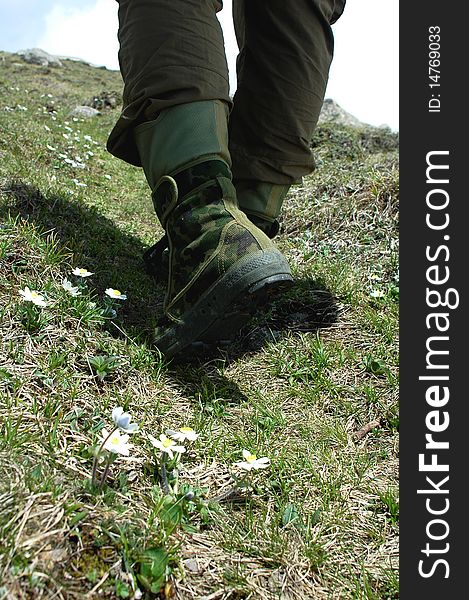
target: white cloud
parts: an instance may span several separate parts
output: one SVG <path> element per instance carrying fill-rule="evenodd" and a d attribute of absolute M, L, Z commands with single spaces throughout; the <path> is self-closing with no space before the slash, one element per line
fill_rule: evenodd
<path fill-rule="evenodd" d="M 398 130 L 398 27 L 398 4 L 393 0 L 383 0 L 377 7 L 376 0 L 348 0 L 344 13 L 333 28 L 335 36 L 335 55 L 332 65 L 326 96 L 334 99 L 345 109 L 362 121 L 376 125 L 387 124 Z M 45 18 L 46 29 L 37 45 L 50 53 L 81 58 L 97 65 L 103 65 L 111 69 L 118 69 L 117 13 L 118 3 L 111 0 L 97 0 L 91 7 L 77 8 L 64 5 L 65 0 L 58 0 Z M 231 94 L 236 90 L 236 74 L 235 63 L 238 50 L 233 28 L 231 2 L 226 0 L 222 11 L 217 15 L 222 25 L 229 70 Z"/>
<path fill-rule="evenodd" d="M 38 43 L 39 47 L 52 54 L 74 57 L 79 58 L 97 65 L 102 65 L 112 69 L 118 69 L 118 44 L 117 37 L 118 21 L 117 16 L 118 4 L 109 0 L 97 0 L 94 6 L 86 8 L 76 8 L 66 7 L 59 3 L 55 4 L 45 18 L 46 28 Z"/>
<path fill-rule="evenodd" d="M 332 64 L 326 96 L 334 99 L 346 110 L 362 121 L 375 125 L 387 124 L 394 129 L 399 128 L 399 4 L 393 0 L 384 0 L 378 3 L 374 0 L 348 0 L 343 14 L 333 27 L 335 39 L 335 54 Z"/>
<path fill-rule="evenodd" d="M 333 28 L 335 43 L 335 52 L 325 97 L 332 98 L 354 116 L 363 121 L 375 125 L 386 124 L 396 131 L 399 127 L 399 7 L 395 0 L 383 0 L 377 7 L 376 0 L 348 0 L 344 12 Z M 236 90 L 236 76 L 235 63 L 238 50 L 232 22 L 231 1 L 225 1 L 223 10 L 218 15 L 223 29 L 230 76 L 231 94 Z"/>

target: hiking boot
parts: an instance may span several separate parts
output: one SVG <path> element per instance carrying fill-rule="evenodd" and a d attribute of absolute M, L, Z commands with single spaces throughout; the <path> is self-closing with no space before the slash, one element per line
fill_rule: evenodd
<path fill-rule="evenodd" d="M 269 183 L 256 180 L 247 180 L 241 179 L 234 182 L 236 188 L 238 203 L 240 208 L 256 226 L 260 228 L 271 239 L 275 237 L 279 230 L 279 223 L 277 219 L 280 214 L 283 202 L 290 188 L 290 185 Z"/>
<path fill-rule="evenodd" d="M 166 321 L 157 333 L 156 346 L 169 358 L 183 350 L 187 353 L 208 348 L 230 340 L 251 316 L 258 306 L 266 302 L 271 294 L 293 282 L 287 261 L 268 237 L 248 219 L 238 206 L 235 189 L 231 180 L 230 161 L 227 143 L 227 109 L 221 101 L 207 101 L 175 106 L 164 111 L 157 120 L 136 127 L 136 139 L 145 173 L 153 192 L 152 196 L 156 212 L 168 240 L 169 254 L 168 282 L 164 306 Z"/>
<path fill-rule="evenodd" d="M 239 206 L 252 223 L 272 239 L 278 234 L 280 226 L 277 217 L 279 216 L 284 199 L 290 187 L 289 185 L 274 184 L 252 180 L 239 180 L 234 182 Z M 166 281 L 169 267 L 169 250 L 167 238 L 165 234 L 161 239 L 145 251 L 143 259 L 147 273 L 159 281 Z"/>

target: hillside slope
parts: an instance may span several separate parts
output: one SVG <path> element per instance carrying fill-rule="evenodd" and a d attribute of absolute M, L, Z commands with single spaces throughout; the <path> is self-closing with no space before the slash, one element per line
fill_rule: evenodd
<path fill-rule="evenodd" d="M 0 599 L 151 598 L 213 600 L 398 599 L 398 521 L 398 138 L 388 130 L 321 123 L 312 139 L 318 170 L 290 190 L 277 243 L 291 263 L 296 283 L 289 293 L 242 331 L 234 345 L 204 362 L 169 365 L 152 346 L 152 331 L 163 310 L 164 282 L 156 282 L 143 271 L 141 253 L 161 235 L 142 171 L 118 161 L 105 151 L 106 138 L 119 114 L 120 74 L 66 59 L 60 69 L 27 64 L 18 56 L 0 51 L 0 469 Z M 113 429 L 112 409 L 120 405 L 129 411 L 141 430 L 132 434 L 129 455 L 101 453 L 102 461 L 95 461 L 105 430 Z M 162 461 L 148 437 L 187 426 L 199 433 L 195 441 L 185 440 L 179 465 Z M 243 449 L 270 460 L 269 467 L 242 477 Z M 74 107 L 93 103 L 102 114 L 90 119 L 73 116 Z M 45 306 L 25 300 L 26 287 L 39 293 Z M 126 300 L 112 300 L 104 292 L 110 287 L 126 294 Z M 93 273 L 85 278 L 72 273 L 77 266 Z"/>

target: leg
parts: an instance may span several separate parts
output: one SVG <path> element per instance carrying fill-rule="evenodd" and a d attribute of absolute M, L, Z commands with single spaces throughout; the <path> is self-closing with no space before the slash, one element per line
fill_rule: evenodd
<path fill-rule="evenodd" d="M 142 166 L 151 189 L 154 206 L 169 245 L 168 282 L 165 303 L 166 323 L 157 333 L 156 345 L 168 358 L 182 351 L 186 353 L 230 338 L 248 318 L 257 304 L 266 300 L 271 291 L 281 289 L 292 280 L 288 263 L 266 235 L 251 223 L 239 209 L 231 173 L 231 160 L 228 147 L 228 118 L 229 106 L 227 72 L 221 31 L 216 18 L 216 10 L 222 4 L 213 0 L 161 0 L 152 2 L 140 0 L 120 0 L 121 67 L 125 85 L 125 109 L 109 140 L 110 149 L 115 155 Z"/>
<path fill-rule="evenodd" d="M 237 61 L 238 86 L 234 99 L 234 107 L 230 117 L 230 148 L 233 164 L 233 174 L 237 189 L 240 206 L 250 217 L 251 213 L 272 223 L 280 212 L 282 202 L 290 185 L 314 170 L 314 162 L 310 146 L 310 142 L 323 102 L 333 50 L 333 38 L 330 24 L 340 16 L 345 2 L 341 0 L 299 0 L 289 3 L 279 0 L 234 0 L 234 21 L 240 51 Z"/>
<path fill-rule="evenodd" d="M 124 106 L 123 111 L 108 139 L 108 150 L 117 157 L 137 166 L 142 166 L 134 140 L 133 129 L 140 123 L 155 119 L 161 111 L 172 106 L 189 102 L 220 99 L 230 105 L 228 73 L 222 33 L 216 14 L 222 7 L 222 0 L 119 0 L 119 62 L 124 84 Z"/>

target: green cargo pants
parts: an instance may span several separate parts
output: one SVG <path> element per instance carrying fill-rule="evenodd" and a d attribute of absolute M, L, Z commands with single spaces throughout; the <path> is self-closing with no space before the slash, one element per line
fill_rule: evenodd
<path fill-rule="evenodd" d="M 323 101 L 333 52 L 333 37 L 330 25 L 342 14 L 346 0 L 233 0 L 233 13 L 238 44 L 240 50 L 237 61 L 237 90 L 232 100 L 229 94 L 228 72 L 222 33 L 216 14 L 222 7 L 222 0 L 119 0 L 119 62 L 124 84 L 124 109 L 109 137 L 107 147 L 112 154 L 134 165 L 141 166 L 133 134 L 134 127 L 143 122 L 155 119 L 162 110 L 175 105 L 197 101 L 218 99 L 227 102 L 231 109 L 229 124 L 233 179 L 252 179 L 281 184 L 295 183 L 315 168 L 310 143 Z"/>

